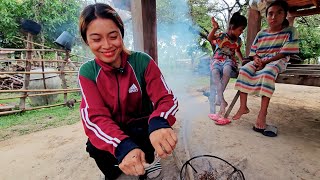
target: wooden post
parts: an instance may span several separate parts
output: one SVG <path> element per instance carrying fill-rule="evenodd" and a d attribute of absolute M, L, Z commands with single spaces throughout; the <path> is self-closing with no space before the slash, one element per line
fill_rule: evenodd
<path fill-rule="evenodd" d="M 156 28 L 157 30 L 156 15 L 156 0 L 131 0 L 131 9 L 133 22 L 134 40 L 134 49 L 136 50 L 143 51 L 150 55 L 156 62 L 157 63 L 158 62 L 157 43 L 157 33 Z"/>
<path fill-rule="evenodd" d="M 63 63 L 61 63 L 61 69 L 60 67 L 61 75 L 60 75 L 62 82 L 62 87 L 63 89 L 67 89 L 67 81 L 66 81 L 64 69 L 67 62 L 69 58 L 70 54 L 71 53 L 67 50 L 65 51 L 66 55 Z M 67 98 L 67 92 L 65 92 L 64 95 L 64 103 L 66 103 L 68 99 Z"/>
<path fill-rule="evenodd" d="M 25 70 L 26 72 L 30 72 L 31 68 L 31 62 L 30 62 L 32 59 L 32 51 L 30 50 L 28 51 L 26 51 L 26 59 L 30 61 L 25 61 Z M 20 102 L 19 106 L 20 110 L 24 111 L 26 107 L 26 100 L 27 92 L 23 92 L 25 93 L 21 93 L 23 94 L 21 95 L 25 97 L 20 98 Z M 30 78 L 30 74 L 25 74 L 24 82 L 23 87 L 23 89 L 27 90 L 29 88 Z M 32 43 L 29 43 L 32 41 L 33 37 L 30 32 L 29 34 L 28 32 L 27 39 L 30 42 L 27 42 L 27 49 L 32 49 Z"/>
<path fill-rule="evenodd" d="M 44 76 L 46 76 L 44 73 L 42 74 L 43 82 L 44 89 L 47 89 L 46 82 L 46 77 Z M 45 98 L 46 105 L 50 104 L 49 103 L 49 101 L 48 96 L 43 97 Z M 44 61 L 41 61 L 41 64 L 42 72 L 44 72 Z M 43 59 L 44 55 L 44 51 L 40 52 L 40 58 Z M 42 49 L 44 49 L 44 46 L 42 46 Z"/>
<path fill-rule="evenodd" d="M 256 34 L 260 31 L 261 27 L 261 17 L 260 12 L 251 8 L 249 8 L 248 13 L 248 27 L 247 32 L 246 49 L 246 56 L 248 56 L 249 55 L 251 46 L 255 38 Z"/>

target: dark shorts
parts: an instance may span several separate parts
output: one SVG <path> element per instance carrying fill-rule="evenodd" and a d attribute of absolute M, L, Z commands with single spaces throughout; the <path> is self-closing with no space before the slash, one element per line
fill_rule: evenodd
<path fill-rule="evenodd" d="M 144 120 L 140 120 L 135 122 L 131 122 L 130 124 L 125 127 L 121 127 L 121 128 L 141 149 L 145 154 L 146 160 L 148 163 L 152 163 L 154 159 L 154 149 L 150 141 L 148 131 L 148 120 L 146 119 Z M 89 138 L 86 144 L 87 145 L 86 150 L 89 154 L 96 162 L 96 163 L 99 168 L 103 173 L 105 175 L 106 179 L 115 179 L 120 176 L 122 172 L 117 165 L 118 165 L 118 161 L 110 152 L 101 150 L 96 148 L 90 141 Z"/>

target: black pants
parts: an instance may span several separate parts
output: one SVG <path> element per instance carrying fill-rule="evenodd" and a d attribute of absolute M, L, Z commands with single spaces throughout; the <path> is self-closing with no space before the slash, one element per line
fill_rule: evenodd
<path fill-rule="evenodd" d="M 149 139 L 147 118 L 146 120 L 142 120 L 131 123 L 126 126 L 121 128 L 141 149 L 145 154 L 146 159 L 147 163 L 151 163 L 154 159 L 154 148 L 153 148 Z M 108 180 L 113 180 L 120 176 L 122 172 L 117 165 L 118 165 L 118 160 L 109 152 L 98 149 L 88 140 L 86 144 L 87 145 L 86 150 L 89 154 L 95 161 L 97 165 L 102 172 Z"/>

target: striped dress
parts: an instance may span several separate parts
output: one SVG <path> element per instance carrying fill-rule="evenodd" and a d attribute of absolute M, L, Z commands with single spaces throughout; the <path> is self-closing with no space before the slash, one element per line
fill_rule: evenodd
<path fill-rule="evenodd" d="M 271 98 L 272 95 L 275 89 L 275 81 L 277 77 L 278 73 L 283 72 L 286 68 L 286 64 L 290 58 L 288 57 L 281 59 L 268 63 L 261 71 L 256 71 L 256 67 L 253 65 L 253 62 L 249 62 L 240 69 L 238 77 L 235 85 L 235 89 L 245 93 L 254 94 Z M 266 60 L 273 57 L 279 53 L 282 53 L 287 55 L 299 53 L 299 44 L 297 34 L 295 28 L 291 27 L 288 27 L 277 33 L 269 33 L 265 30 L 260 31 L 257 35 L 251 47 L 250 56 L 258 55 L 262 60 Z"/>

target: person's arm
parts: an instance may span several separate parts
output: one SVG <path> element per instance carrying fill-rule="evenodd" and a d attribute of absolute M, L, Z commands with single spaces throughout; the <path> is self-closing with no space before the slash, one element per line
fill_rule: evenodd
<path fill-rule="evenodd" d="M 278 53 L 277 55 L 273 56 L 273 57 L 263 61 L 261 62 L 265 65 L 271 62 L 276 61 L 278 60 L 286 57 L 286 55 L 282 53 Z"/>
<path fill-rule="evenodd" d="M 89 63 L 82 66 L 79 71 L 79 83 L 81 88 L 82 94 L 82 101 L 80 107 L 81 116 L 83 125 L 85 132 L 89 139 L 92 144 L 97 148 L 101 150 L 108 151 L 116 157 L 120 163 L 125 156 L 132 150 L 138 147 L 120 128 L 115 121 L 112 120 L 112 116 L 109 108 L 106 107 L 103 101 L 95 82 L 94 72 L 92 67 Z"/>
<path fill-rule="evenodd" d="M 150 140 L 158 155 L 162 158 L 164 158 L 171 154 L 177 142 L 177 138 L 171 127 L 176 121 L 175 115 L 178 110 L 178 100 L 173 94 L 171 90 L 168 86 L 160 70 L 153 60 L 150 60 L 145 72 L 146 89 L 151 101 L 153 102 L 154 110 L 150 116 L 149 121 L 149 128 Z"/>
<path fill-rule="evenodd" d="M 241 63 L 243 62 L 243 56 L 239 48 L 238 50 L 237 48 L 236 53 L 236 54 L 238 58 Z"/>
<path fill-rule="evenodd" d="M 213 28 L 210 32 L 207 37 L 208 41 L 212 44 L 212 41 L 216 39 L 217 37 L 215 34 L 219 27 L 218 23 L 215 21 L 214 17 L 212 17 L 211 20 L 211 22 L 213 26 Z"/>

